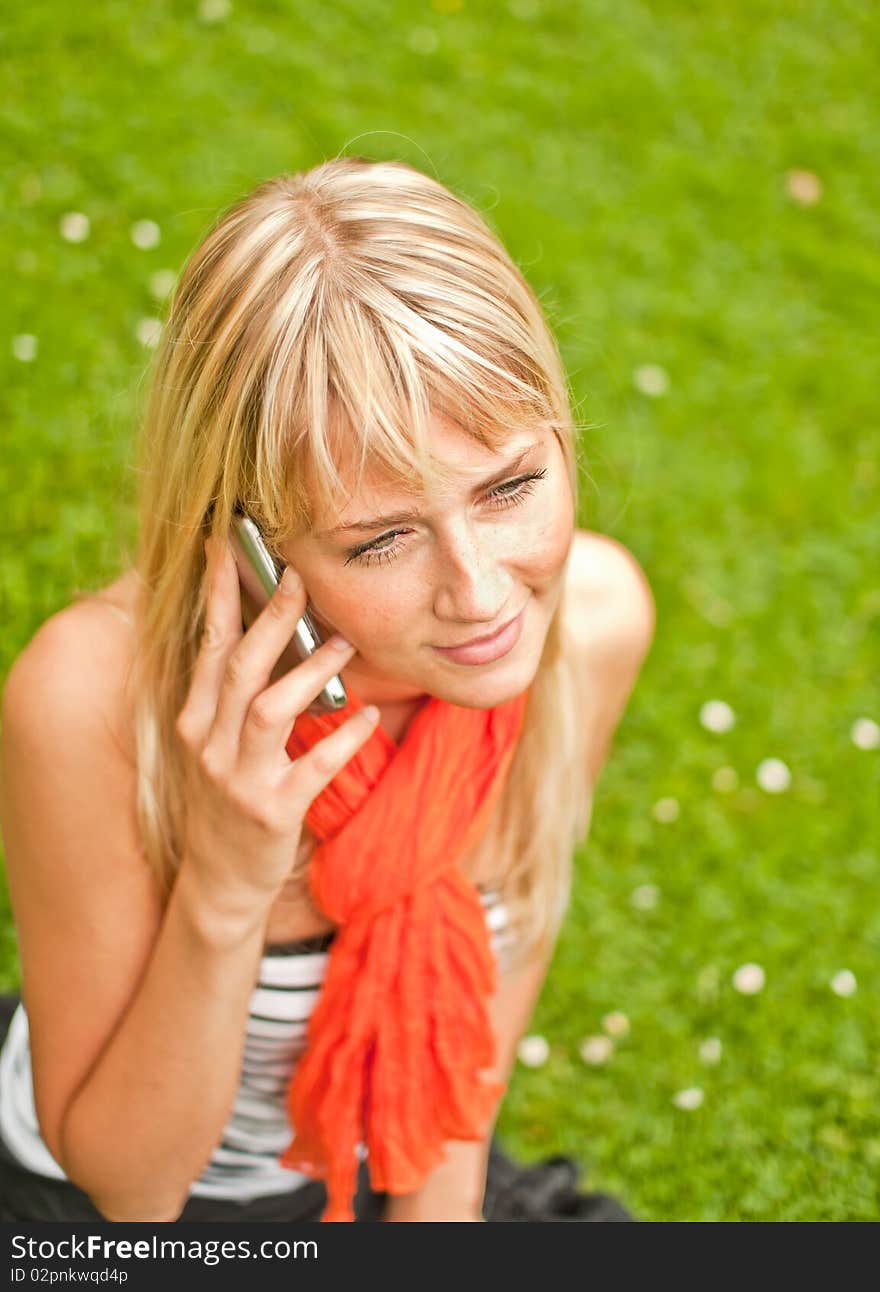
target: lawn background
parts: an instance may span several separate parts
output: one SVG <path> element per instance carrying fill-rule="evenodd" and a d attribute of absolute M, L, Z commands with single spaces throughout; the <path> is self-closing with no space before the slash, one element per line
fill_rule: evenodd
<path fill-rule="evenodd" d="M 222 209 L 266 176 L 306 168 L 339 152 L 404 159 L 438 177 L 485 213 L 538 293 L 559 338 L 584 432 L 581 525 L 622 541 L 646 569 L 658 607 L 658 633 L 597 788 L 591 838 L 579 854 L 573 904 L 530 1031 L 548 1038 L 551 1054 L 541 1068 L 517 1066 L 498 1126 L 506 1145 L 525 1159 L 566 1151 L 585 1164 L 584 1185 L 618 1193 L 645 1220 L 836 1220 L 880 1218 L 878 751 L 856 747 L 850 729 L 860 716 L 878 720 L 878 354 L 880 102 L 874 93 L 880 14 L 870 3 L 557 1 L 308 4 L 301 2 L 108 3 L 96 9 L 53 2 L 7 10 L 3 23 L 2 202 L 6 339 L 2 346 L 2 677 L 40 623 L 83 588 L 112 580 L 133 537 L 132 433 L 149 357 L 141 321 L 164 315 L 153 275 L 180 267 Z M 610 1010 L 624 1011 L 631 1027 L 605 1065 L 585 1065 L 578 1049 Z M 19 986 L 15 937 L 4 889 L 0 970 L 5 991 Z M 711 698 L 729 702 L 738 720 L 723 736 L 700 725 L 700 706 Z M 756 767 L 772 756 L 791 769 L 791 787 L 776 795 L 759 788 Z M 733 971 L 751 961 L 765 969 L 765 990 L 749 997 L 734 990 Z M 789 191 L 791 170 L 816 174 L 821 195 L 806 204 Z M 643 394 L 635 372 L 659 364 L 669 380 L 665 395 Z M 88 215 L 90 236 L 72 244 L 58 230 L 65 212 Z M 129 232 L 143 218 L 160 225 L 159 245 L 139 250 Z M 828 985 L 841 968 L 854 973 L 859 989 L 846 999 Z M 720 1063 L 702 1064 L 697 1048 L 707 1036 L 722 1040 Z M 685 1112 L 672 1097 L 690 1086 L 704 1090 L 702 1106 Z M 735 769 L 735 789 L 713 788 L 718 767 Z M 653 884 L 657 903 L 639 910 L 631 894 Z M 676 799 L 675 820 L 657 820 L 655 803 Z M 21 335 L 36 337 L 35 357 L 21 361 Z"/>

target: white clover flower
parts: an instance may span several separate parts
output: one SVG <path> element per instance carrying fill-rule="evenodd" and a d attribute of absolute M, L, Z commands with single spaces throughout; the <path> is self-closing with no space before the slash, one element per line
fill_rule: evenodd
<path fill-rule="evenodd" d="M 690 1111 L 699 1108 L 702 1104 L 704 1100 L 704 1094 L 703 1090 L 697 1087 L 691 1087 L 680 1090 L 673 1096 L 672 1101 L 679 1109 Z"/>
<path fill-rule="evenodd" d="M 850 997 L 857 991 L 857 981 L 854 974 L 851 971 L 844 969 L 835 974 L 830 982 L 831 989 L 838 997 Z"/>
<path fill-rule="evenodd" d="M 737 788 L 739 782 L 739 778 L 735 769 L 729 766 L 723 766 L 715 770 L 712 779 L 713 787 L 720 792 L 727 793 L 731 792 Z"/>
<path fill-rule="evenodd" d="M 786 172 L 786 188 L 790 196 L 801 205 L 812 205 L 818 202 L 822 193 L 822 185 L 818 176 L 813 172 L 802 169 L 794 169 Z"/>
<path fill-rule="evenodd" d="M 154 348 L 158 345 L 162 332 L 162 323 L 159 319 L 147 317 L 139 320 L 136 327 L 136 335 L 141 344 L 150 348 Z"/>
<path fill-rule="evenodd" d="M 756 779 L 760 787 L 768 793 L 781 793 L 788 789 L 791 783 L 791 773 L 786 764 L 777 758 L 769 758 L 762 761 L 756 769 Z"/>
<path fill-rule="evenodd" d="M 618 1011 L 612 1011 L 603 1016 L 601 1021 L 603 1027 L 608 1034 L 613 1037 L 619 1037 L 627 1035 L 630 1030 L 630 1025 L 628 1017 L 622 1012 Z"/>
<path fill-rule="evenodd" d="M 671 823 L 678 819 L 680 811 L 678 800 L 673 797 L 665 797 L 658 800 L 653 806 L 652 811 L 652 815 L 655 820 L 661 823 Z"/>
<path fill-rule="evenodd" d="M 541 1067 L 546 1061 L 549 1055 L 549 1044 L 543 1036 L 535 1034 L 522 1037 L 517 1048 L 517 1056 L 520 1062 L 531 1068 Z"/>
<path fill-rule="evenodd" d="M 661 397 L 667 393 L 669 386 L 669 378 L 665 368 L 655 364 L 646 364 L 635 368 L 633 375 L 633 381 L 636 388 L 643 394 L 652 398 Z"/>
<path fill-rule="evenodd" d="M 598 1035 L 586 1037 L 582 1042 L 579 1048 L 580 1056 L 585 1063 L 592 1066 L 598 1066 L 604 1064 L 612 1055 L 614 1048 L 614 1044 L 610 1036 Z"/>
<path fill-rule="evenodd" d="M 21 362 L 30 362 L 35 358 L 38 350 L 38 338 L 32 334 L 18 334 L 12 338 L 12 355 Z"/>
<path fill-rule="evenodd" d="M 90 228 L 90 222 L 88 216 L 80 212 L 68 212 L 62 216 L 59 222 L 59 228 L 62 238 L 71 243 L 79 243 L 83 241 L 89 236 Z"/>
<path fill-rule="evenodd" d="M 738 967 L 732 978 L 733 985 L 738 992 L 747 995 L 752 995 L 761 992 L 765 984 L 765 972 L 759 964 L 749 962 Z"/>
<path fill-rule="evenodd" d="M 850 731 L 852 743 L 858 748 L 865 750 L 872 750 L 880 747 L 880 726 L 873 720 L 866 717 L 861 717 L 852 724 Z"/>
<path fill-rule="evenodd" d="M 715 733 L 725 733 L 735 725 L 736 718 L 733 709 L 724 700 L 710 700 L 703 704 L 700 710 L 700 722 L 704 728 Z"/>
<path fill-rule="evenodd" d="M 708 1065 L 712 1065 L 716 1064 L 720 1061 L 722 1053 L 722 1043 L 720 1039 L 716 1037 L 710 1037 L 705 1039 L 700 1043 L 698 1051 L 701 1062 Z"/>
<path fill-rule="evenodd" d="M 143 250 L 151 249 L 159 244 L 161 236 L 160 226 L 154 221 L 147 219 L 142 219 L 133 224 L 130 231 L 131 239 L 135 246 Z"/>
<path fill-rule="evenodd" d="M 655 884 L 647 883 L 633 888 L 630 898 L 630 902 L 636 909 L 645 911 L 653 909 L 657 904 L 660 894 L 659 888 Z"/>
<path fill-rule="evenodd" d="M 150 291 L 153 297 L 158 300 L 165 300 L 175 288 L 177 280 L 177 275 L 173 270 L 163 269 L 155 272 L 150 276 L 149 283 Z"/>

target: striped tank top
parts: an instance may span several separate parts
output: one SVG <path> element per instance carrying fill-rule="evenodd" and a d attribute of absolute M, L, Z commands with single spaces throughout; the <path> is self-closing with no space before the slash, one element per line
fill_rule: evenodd
<path fill-rule="evenodd" d="M 305 1049 L 307 1023 L 319 996 L 335 931 L 314 938 L 265 945 L 249 1007 L 240 1076 L 233 1108 L 220 1140 L 198 1178 L 191 1185 L 190 1196 L 247 1201 L 259 1197 L 290 1192 L 310 1182 L 310 1177 L 280 1165 L 277 1159 L 292 1141 L 293 1132 L 284 1101 L 292 1070 Z M 68 1179 L 42 1139 L 35 1108 L 27 1015 L 22 1002 L 16 1009 L 0 1053 L 0 1135 L 12 1156 L 31 1172 L 59 1180 Z M 479 890 L 493 949 L 500 970 L 505 968 L 512 951 L 507 912 L 496 890 Z M 366 1147 L 361 1143 L 360 1157 L 367 1157 Z"/>

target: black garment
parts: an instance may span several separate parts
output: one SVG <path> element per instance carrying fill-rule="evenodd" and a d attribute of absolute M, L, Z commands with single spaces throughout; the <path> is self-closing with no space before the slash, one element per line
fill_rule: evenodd
<path fill-rule="evenodd" d="M 0 1136 L 0 1221 L 23 1220 L 105 1221 L 105 1217 L 99 1212 L 85 1192 L 69 1181 L 46 1177 L 30 1171 L 15 1159 Z M 291 1192 L 265 1196 L 242 1202 L 196 1196 L 189 1198 L 178 1218 L 182 1221 L 279 1221 L 319 1221 L 327 1201 L 326 1187 L 322 1181 L 312 1181 Z M 356 1221 L 381 1222 L 386 1195 L 371 1190 L 366 1162 L 360 1162 L 358 1188 L 353 1204 Z M 0 1046 L 5 1037 L 13 1014 L 20 1000 L 20 995 L 0 995 Z"/>

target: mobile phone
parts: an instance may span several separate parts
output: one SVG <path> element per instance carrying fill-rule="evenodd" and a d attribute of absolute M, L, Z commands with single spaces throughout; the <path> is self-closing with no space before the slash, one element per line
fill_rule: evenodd
<path fill-rule="evenodd" d="M 239 511 L 234 514 L 231 541 L 242 585 L 260 609 L 268 602 L 278 584 L 282 572 L 268 550 L 258 527 L 251 517 Z M 298 660 L 306 660 L 324 641 L 307 607 L 296 627 L 291 643 Z M 314 713 L 338 711 L 348 705 L 348 697 L 340 677 L 336 675 L 330 679 L 307 710 Z"/>

